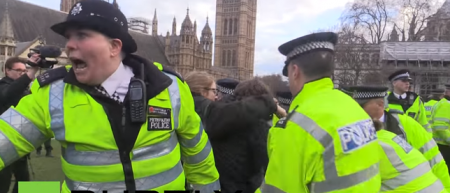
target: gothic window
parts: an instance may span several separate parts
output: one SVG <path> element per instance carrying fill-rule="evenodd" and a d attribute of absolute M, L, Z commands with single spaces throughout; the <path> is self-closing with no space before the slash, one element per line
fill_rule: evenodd
<path fill-rule="evenodd" d="M 238 20 L 236 17 L 234 20 L 234 34 L 237 34 L 238 32 Z"/>
<path fill-rule="evenodd" d="M 233 50 L 232 53 L 232 66 L 237 66 L 236 59 L 237 55 L 236 57 L 236 50 Z"/>
<path fill-rule="evenodd" d="M 227 35 L 227 31 L 229 31 L 227 29 L 228 25 L 228 21 L 226 18 L 224 21 L 224 26 L 223 35 Z"/>
<path fill-rule="evenodd" d="M 227 66 L 231 66 L 232 61 L 231 50 L 228 50 L 227 53 Z"/>
<path fill-rule="evenodd" d="M 226 50 L 223 50 L 222 53 L 222 66 L 226 66 Z"/>
<path fill-rule="evenodd" d="M 4 47 L 0 47 L 0 55 L 5 55 L 5 48 Z"/>
<path fill-rule="evenodd" d="M 13 56 L 14 52 L 14 48 L 12 47 L 10 47 L 8 51 L 8 56 Z"/>
<path fill-rule="evenodd" d="M 233 31 L 232 27 L 233 29 L 233 19 L 229 19 L 229 29 L 228 34 L 231 35 L 232 33 L 232 29 Z"/>
<path fill-rule="evenodd" d="M 186 42 L 185 41 L 185 36 L 182 36 L 182 43 Z"/>

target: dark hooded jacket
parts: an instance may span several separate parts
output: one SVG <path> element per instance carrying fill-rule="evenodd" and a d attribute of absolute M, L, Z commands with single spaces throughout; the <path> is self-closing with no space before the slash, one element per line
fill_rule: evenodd
<path fill-rule="evenodd" d="M 216 166 L 219 172 L 221 187 L 223 193 L 234 193 L 241 190 L 245 193 L 249 192 L 253 193 L 261 184 L 264 177 L 264 173 L 268 163 L 267 146 L 267 138 L 269 127 L 267 122 L 272 114 L 276 112 L 277 107 L 273 100 L 272 96 L 267 95 L 251 97 L 238 101 L 234 100 L 232 96 L 227 97 L 220 101 L 214 102 L 207 99 L 197 94 L 193 94 L 197 112 L 201 118 L 212 145 L 215 158 Z"/>

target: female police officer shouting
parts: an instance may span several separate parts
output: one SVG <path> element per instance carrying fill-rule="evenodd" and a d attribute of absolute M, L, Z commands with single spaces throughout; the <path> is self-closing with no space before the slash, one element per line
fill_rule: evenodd
<path fill-rule="evenodd" d="M 83 0 L 72 7 L 66 21 L 52 26 L 52 31 L 67 37 L 66 53 L 74 66 L 51 70 L 40 76 L 33 85 L 33 94 L 23 98 L 17 108 L 10 108 L 0 116 L 0 170 L 9 164 L 30 152 L 45 141 L 53 136 L 60 141 L 63 148 L 62 169 L 67 177 L 61 191 L 80 190 L 117 192 L 141 190 L 183 190 L 185 186 L 185 176 L 194 189 L 204 192 L 212 192 L 219 189 L 218 176 L 210 144 L 194 108 L 193 100 L 188 87 L 175 73 L 164 70 L 163 66 L 157 63 L 153 64 L 138 56 L 130 54 L 137 50 L 136 44 L 128 32 L 127 20 L 121 12 L 105 1 L 93 0 Z"/>

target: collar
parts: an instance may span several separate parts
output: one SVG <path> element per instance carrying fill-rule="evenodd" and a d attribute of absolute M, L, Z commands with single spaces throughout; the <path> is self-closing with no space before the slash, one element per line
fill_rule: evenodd
<path fill-rule="evenodd" d="M 292 104 L 298 105 L 311 98 L 311 96 L 324 91 L 327 90 L 331 90 L 335 87 L 330 77 L 326 77 L 324 78 L 323 78 L 311 81 L 305 84 L 300 92 L 297 94 L 292 102 Z M 293 105 L 291 105 L 291 108 L 293 108 Z"/>
<path fill-rule="evenodd" d="M 167 88 L 172 84 L 172 79 L 158 69 L 154 64 L 147 60 L 137 55 L 129 54 L 123 61 L 124 66 L 127 66 L 131 68 L 135 77 L 143 80 L 146 84 L 147 95 L 147 99 L 151 99 L 163 91 Z M 95 91 L 94 87 L 82 84 L 77 80 L 75 74 L 71 68 L 65 77 L 63 82 L 74 85 L 84 90 L 90 94 L 105 98 L 105 96 Z M 142 70 L 143 68 L 144 73 L 142 78 L 140 75 Z"/>
<path fill-rule="evenodd" d="M 123 65 L 123 63 L 121 62 L 115 72 L 109 77 L 101 84 L 104 89 L 106 90 L 109 95 L 113 95 L 115 92 L 124 81 L 129 81 L 133 76 L 134 78 L 133 70 L 131 67 Z"/>
<path fill-rule="evenodd" d="M 398 100 L 400 95 L 403 99 L 406 99 L 407 95 L 407 93 L 406 92 L 401 95 L 397 94 L 398 93 L 393 92 L 394 95 Z"/>
<path fill-rule="evenodd" d="M 383 123 L 385 122 L 385 113 L 384 111 L 382 115 L 379 119 L 379 121 Z"/>

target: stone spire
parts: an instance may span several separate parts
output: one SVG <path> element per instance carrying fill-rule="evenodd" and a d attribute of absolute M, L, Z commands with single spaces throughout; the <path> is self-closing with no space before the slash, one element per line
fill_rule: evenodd
<path fill-rule="evenodd" d="M 174 15 L 172 26 L 172 35 L 176 36 L 177 32 L 176 34 L 177 27 L 176 22 L 176 19 Z"/>
<path fill-rule="evenodd" d="M 14 33 L 12 23 L 9 12 L 9 9 L 8 0 L 6 0 L 5 10 L 0 25 L 0 35 L 1 43 L 3 43 L 7 42 L 7 40 L 13 41 L 14 43 Z"/>
<path fill-rule="evenodd" d="M 156 8 L 154 12 L 154 17 L 152 23 L 152 34 L 153 36 L 157 36 L 158 26 L 157 13 Z"/>

